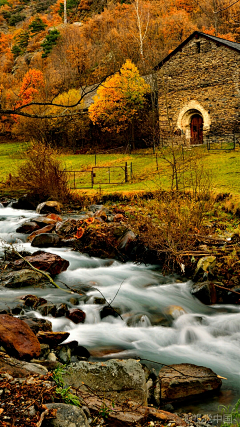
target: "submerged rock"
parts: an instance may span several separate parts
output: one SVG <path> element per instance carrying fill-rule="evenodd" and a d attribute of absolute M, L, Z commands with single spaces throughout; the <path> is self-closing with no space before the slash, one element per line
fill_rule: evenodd
<path fill-rule="evenodd" d="M 108 306 L 104 306 L 100 311 L 100 318 L 103 319 L 108 316 L 112 316 L 116 318 L 116 317 L 120 316 L 121 312 L 119 308 L 115 307 Z"/>
<path fill-rule="evenodd" d="M 169 305 L 163 312 L 163 313 L 167 319 L 173 321 L 177 319 L 179 317 L 184 314 L 186 314 L 186 312 L 181 306 L 173 305 Z"/>

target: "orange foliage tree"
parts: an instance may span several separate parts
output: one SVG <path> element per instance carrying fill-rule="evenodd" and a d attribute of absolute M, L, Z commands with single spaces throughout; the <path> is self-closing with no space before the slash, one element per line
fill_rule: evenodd
<path fill-rule="evenodd" d="M 105 83 L 98 88 L 94 102 L 89 108 L 89 116 L 93 123 L 99 125 L 103 131 L 114 132 L 120 133 L 121 132 L 128 131 L 128 136 L 130 128 L 132 142 L 134 145 L 134 136 L 133 132 L 134 126 L 134 121 L 137 117 L 141 109 L 143 109 L 146 102 L 145 96 L 150 89 L 149 85 L 145 81 L 140 75 L 136 66 L 128 59 L 119 71 L 113 76 L 108 78 Z"/>
<path fill-rule="evenodd" d="M 18 97 L 19 97 L 19 101 L 17 103 L 17 107 L 19 106 L 26 105 L 33 101 L 33 98 L 39 93 L 39 89 L 44 86 L 44 84 L 43 73 L 39 70 L 34 69 L 30 69 L 26 74 L 23 80 Z"/>

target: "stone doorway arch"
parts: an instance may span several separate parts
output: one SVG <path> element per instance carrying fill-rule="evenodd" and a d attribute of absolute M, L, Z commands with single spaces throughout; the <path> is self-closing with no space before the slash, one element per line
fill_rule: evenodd
<path fill-rule="evenodd" d="M 182 109 L 179 114 L 177 122 L 177 128 L 181 130 L 181 132 L 185 137 L 187 144 L 198 144 L 204 142 L 204 136 L 210 129 L 211 120 L 210 119 L 210 115 L 206 109 L 203 108 L 201 104 L 196 101 L 192 100 L 186 105 Z M 192 127 L 197 125 L 197 129 Z M 198 117 L 198 122 L 196 121 Z M 193 122 L 195 118 L 195 123 Z"/>

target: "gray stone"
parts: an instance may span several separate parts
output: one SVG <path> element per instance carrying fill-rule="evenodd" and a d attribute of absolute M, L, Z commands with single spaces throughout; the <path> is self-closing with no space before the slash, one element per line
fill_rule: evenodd
<path fill-rule="evenodd" d="M 83 409 L 72 405 L 60 403 L 53 403 L 51 404 L 46 404 L 47 409 L 57 409 L 56 418 L 50 419 L 44 419 L 43 424 L 42 422 L 42 427 L 90 427 Z"/>
<path fill-rule="evenodd" d="M 29 286 L 34 286 L 39 285 L 45 282 L 46 280 L 40 272 L 39 273 L 35 271 L 28 269 L 23 269 L 19 271 L 14 271 L 6 274 L 2 276 L 1 285 L 10 288 L 15 288 Z"/>
<path fill-rule="evenodd" d="M 62 363 L 67 364 L 70 362 L 71 358 L 71 349 L 66 345 L 61 345 L 63 346 L 58 346 L 60 347 L 59 350 L 56 351 L 57 355 L 57 356 Z"/>
<path fill-rule="evenodd" d="M 16 230 L 17 233 L 29 234 L 39 229 L 39 225 L 36 222 L 32 221 L 27 221 L 20 225 Z"/>
<path fill-rule="evenodd" d="M 60 241 L 60 239 L 58 235 L 57 234 L 45 233 L 41 233 L 43 234 L 36 235 L 32 241 L 30 246 L 43 248 L 57 246 Z"/>
<path fill-rule="evenodd" d="M 0 355 L 0 371 L 2 372 L 6 372 L 12 375 L 13 377 L 18 378 L 24 378 L 30 376 L 34 374 L 41 375 L 45 375 L 48 371 L 46 368 L 35 363 L 32 363 L 19 360 L 2 353 Z"/>
<path fill-rule="evenodd" d="M 89 387 L 100 396 L 101 395 L 114 402 L 119 403 L 128 400 L 140 405 L 145 405 L 147 402 L 147 389 L 144 371 L 141 365 L 138 361 L 132 359 L 124 360 L 117 360 L 112 359 L 105 362 L 99 362 L 91 363 L 83 361 L 69 366 L 67 372 L 63 375 L 63 379 L 66 384 L 67 385 L 84 390 L 88 390 Z"/>

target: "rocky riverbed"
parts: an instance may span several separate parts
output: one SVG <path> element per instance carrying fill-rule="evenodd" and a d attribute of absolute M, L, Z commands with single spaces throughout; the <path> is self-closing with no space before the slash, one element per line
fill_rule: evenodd
<path fill-rule="evenodd" d="M 181 276 L 166 278 L 157 271 L 147 274 L 141 265 L 132 267 L 131 261 L 141 260 L 157 262 L 158 254 L 150 249 L 133 233 L 128 224 L 127 213 L 115 206 L 111 209 L 96 205 L 83 212 L 74 212 L 71 218 L 62 215 L 60 206 L 55 201 L 41 205 L 33 212 L 16 222 L 13 228 L 17 234 L 6 233 L 1 264 L 1 277 L 2 295 L 0 316 L 1 332 L 1 371 L 6 373 L 1 377 L 3 402 L 0 412 L 4 425 L 25 426 L 19 414 L 9 415 L 10 408 L 6 406 L 10 388 L 42 380 L 53 392 L 52 398 L 59 407 L 44 407 L 50 401 L 44 397 L 40 410 L 35 403 L 38 399 L 26 402 L 27 411 L 33 405 L 35 413 L 27 416 L 34 425 L 65 425 L 55 415 L 68 410 L 63 404 L 64 400 L 55 394 L 56 386 L 49 373 L 60 364 L 72 365 L 73 375 L 69 383 L 64 373 L 64 384 L 72 388 L 71 393 L 76 394 L 82 399 L 81 407 L 85 407 L 85 413 L 81 408 L 82 425 L 157 425 L 171 423 L 168 425 L 205 425 L 213 421 L 206 404 L 206 411 L 198 416 L 184 415 L 180 418 L 171 412 L 154 409 L 163 407 L 174 411 L 173 401 L 182 401 L 200 394 L 219 393 L 224 364 L 218 366 L 217 373 L 200 367 L 199 359 L 204 361 L 204 367 L 208 365 L 202 345 L 206 346 L 206 333 L 200 340 L 200 332 L 210 330 L 213 347 L 219 350 L 214 321 L 221 330 L 225 310 L 232 318 L 232 327 L 237 334 L 236 323 L 240 311 L 237 307 L 239 300 L 237 273 L 231 276 L 224 263 L 229 248 L 238 254 L 238 241 L 215 237 L 206 244 L 204 256 L 196 255 L 193 281 L 185 285 L 187 271 Z M 102 266 L 112 272 L 126 262 L 133 278 L 130 282 L 132 297 L 131 304 L 127 293 L 129 284 L 124 288 L 123 283 L 131 280 L 121 273 L 111 291 L 111 297 L 102 284 L 98 269 L 91 279 L 86 280 L 85 271 L 81 270 L 82 277 L 75 278 L 73 266 L 73 254 L 77 253 L 74 262 L 79 262 L 79 252 L 103 259 Z M 197 342 L 202 357 L 196 358 L 197 364 L 173 364 L 177 358 L 161 355 L 161 362 L 172 366 L 155 369 L 159 351 L 154 344 L 154 335 L 158 331 L 165 342 L 164 349 L 174 344 L 170 337 L 179 329 L 185 335 L 183 344 L 193 351 Z M 157 291 L 166 296 L 170 281 L 176 294 L 190 287 L 191 292 L 179 299 L 185 304 L 167 302 L 156 304 Z M 127 362 L 135 366 L 134 372 L 138 372 L 139 389 L 120 382 L 132 380 L 132 373 L 118 367 L 127 361 L 105 360 L 112 356 L 123 358 L 135 357 Z M 92 334 L 91 319 L 97 313 L 96 332 L 100 333 L 98 340 L 89 341 L 82 328 Z M 152 338 L 151 345 L 156 350 L 149 353 L 141 345 L 145 331 Z M 122 325 L 127 338 L 111 340 L 106 344 L 106 327 L 114 334 L 123 335 Z M 139 295 L 134 295 L 137 281 L 143 285 Z M 19 360 L 27 360 L 30 371 L 26 372 Z M 211 249 L 217 240 L 219 254 L 211 254 Z M 142 337 L 133 338 L 132 330 L 141 331 Z M 221 310 L 207 306 L 217 303 L 223 304 Z M 223 327 L 222 336 L 230 336 L 232 332 Z M 16 235 L 23 240 L 11 246 L 6 242 L 16 241 Z M 85 364 L 94 370 L 83 375 Z M 99 384 L 93 385 L 99 371 L 103 371 L 99 378 Z M 209 359 L 209 366 L 214 365 L 214 351 Z M 106 372 L 113 374 L 112 386 Z M 114 388 L 114 397 L 105 395 Z M 74 382 L 79 369 L 82 375 Z M 181 359 L 190 361 L 186 353 Z M 236 349 L 232 347 L 233 361 Z M 17 377 L 29 379 L 19 381 Z M 168 340 L 164 333 L 170 333 Z M 204 310 L 202 303 L 208 304 Z M 26 343 L 22 342 L 26 333 Z M 170 389 L 174 380 L 174 390 Z M 125 392 L 123 399 L 118 397 Z M 34 340 L 35 348 L 30 345 Z M 109 275 L 103 279 L 109 281 Z M 198 309 L 192 309 L 195 303 Z M 134 396 L 129 392 L 134 389 Z M 31 371 L 37 367 L 38 372 Z M 122 300 L 125 294 L 128 299 Z M 96 361 L 100 356 L 101 362 Z M 168 385 L 166 378 L 170 378 Z"/>

